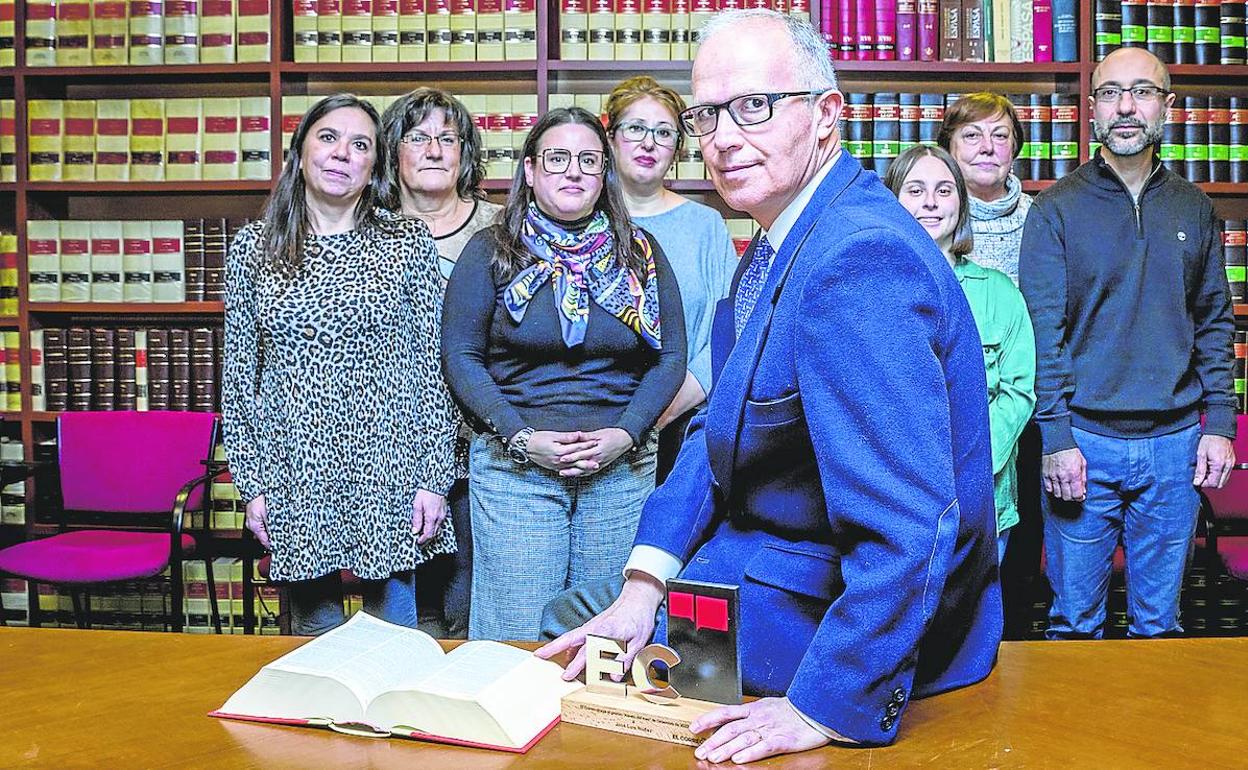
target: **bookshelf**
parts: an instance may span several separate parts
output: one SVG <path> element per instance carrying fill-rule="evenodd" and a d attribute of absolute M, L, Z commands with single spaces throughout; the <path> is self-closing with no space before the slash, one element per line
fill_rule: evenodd
<path fill-rule="evenodd" d="M 56 413 L 32 408 L 30 330 L 78 325 L 221 325 L 222 302 L 146 303 L 27 302 L 28 284 L 26 222 L 31 219 L 134 219 L 257 216 L 280 169 L 284 151 L 282 97 L 322 95 L 344 90 L 373 95 L 397 94 L 419 85 L 439 85 L 459 95 L 535 95 L 537 113 L 545 112 L 553 96 L 606 94 L 617 81 L 634 74 L 651 74 L 685 95 L 691 92 L 688 60 L 566 60 L 561 57 L 560 0 L 541 0 L 535 4 L 536 32 L 534 57 L 491 61 L 296 61 L 296 22 L 291 0 L 270 0 L 270 61 L 221 64 L 70 66 L 29 66 L 26 54 L 26 0 L 16 0 L 15 67 L 0 67 L 0 98 L 15 102 L 16 182 L 0 182 L 0 227 L 18 234 L 18 316 L 0 319 L 0 330 L 20 334 L 21 410 L 0 414 L 0 434 L 21 442 L 26 460 L 34 459 L 37 443 L 52 436 Z M 210 97 L 267 96 L 271 173 L 268 179 L 187 181 L 33 181 L 29 179 L 28 105 L 33 100 Z M 1074 62 L 987 63 L 952 61 L 835 61 L 843 92 L 850 93 L 901 92 L 940 94 L 989 89 L 1004 93 L 1060 93 L 1074 96 L 1078 107 L 1078 163 L 1088 160 L 1091 136 L 1087 103 L 1095 61 L 1093 1 L 1078 3 L 1078 54 Z M 1248 97 L 1248 65 L 1170 65 L 1175 90 L 1181 95 L 1240 94 Z M 1216 182 L 1199 184 L 1213 198 L 1220 217 L 1248 220 L 1248 184 Z M 707 179 L 675 179 L 670 188 L 727 211 Z M 509 179 L 490 178 L 483 185 L 494 199 L 510 188 Z M 1034 194 L 1053 184 L 1051 179 L 1026 179 L 1023 189 Z M 1237 321 L 1248 327 L 1248 304 L 1235 305 Z M 0 537 L 10 539 L 22 533 L 0 524 Z M 811 3 L 811 14 L 817 26 L 821 4 Z M 238 543 L 238 534 L 221 531 L 221 539 Z M 37 526 L 29 516 L 25 532 L 34 533 Z"/>

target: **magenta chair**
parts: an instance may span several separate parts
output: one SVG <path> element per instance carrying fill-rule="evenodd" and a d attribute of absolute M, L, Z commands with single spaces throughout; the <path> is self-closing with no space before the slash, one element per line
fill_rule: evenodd
<path fill-rule="evenodd" d="M 1212 614 L 1217 606 L 1217 573 L 1219 567 L 1235 580 L 1248 582 L 1248 471 L 1248 429 L 1248 415 L 1237 415 L 1237 435 L 1234 444 L 1237 461 L 1225 486 L 1220 489 L 1201 489 L 1202 497 L 1201 517 L 1205 536 L 1205 552 L 1209 558 L 1208 564 L 1209 610 Z"/>
<path fill-rule="evenodd" d="M 187 533 L 184 520 L 187 510 L 205 510 L 205 490 L 220 470 L 204 471 L 218 438 L 219 422 L 212 413 L 151 411 L 147 412 L 67 412 L 58 417 L 59 515 L 58 534 L 0 549 L 0 571 L 36 583 L 47 583 L 67 588 L 73 600 L 75 619 L 81 629 L 91 625 L 88 586 L 155 578 L 169 568 L 171 588 L 170 623 L 175 632 L 183 627 L 182 561 L 194 555 L 205 561 L 214 630 L 222 632 L 207 537 L 207 514 L 199 539 Z M 38 600 L 30 602 L 30 626 L 39 626 Z"/>

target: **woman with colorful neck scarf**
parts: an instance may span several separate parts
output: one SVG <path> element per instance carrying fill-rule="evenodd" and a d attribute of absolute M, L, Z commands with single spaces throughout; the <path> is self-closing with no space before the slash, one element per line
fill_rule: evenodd
<path fill-rule="evenodd" d="M 655 240 L 630 224 L 603 127 L 596 117 L 578 107 L 549 111 L 531 128 L 500 224 L 474 235 L 456 263 L 446 292 L 442 351 L 444 371 L 451 390 L 476 432 L 470 449 L 470 495 L 474 553 L 469 638 L 536 640 L 543 605 L 563 589 L 619 573 L 627 558 L 643 503 L 654 487 L 656 440 L 652 429 L 684 380 L 685 337 L 680 296 L 674 275 Z"/>

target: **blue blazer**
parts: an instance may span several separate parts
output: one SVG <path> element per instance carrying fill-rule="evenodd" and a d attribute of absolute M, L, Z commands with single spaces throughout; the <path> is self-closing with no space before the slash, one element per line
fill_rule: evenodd
<path fill-rule="evenodd" d="M 779 250 L 755 310 L 734 345 L 731 299 L 719 303 L 712 343 L 716 382 L 705 409 L 695 417 L 670 477 L 646 502 L 636 542 L 662 549 L 683 561 L 682 577 L 740 585 L 740 651 L 745 692 L 760 695 L 787 695 L 800 711 L 848 738 L 870 745 L 892 742 L 908 700 L 978 681 L 991 671 L 1002 630 L 986 383 L 980 340 L 964 292 L 931 238 L 873 174 L 843 151 Z"/>

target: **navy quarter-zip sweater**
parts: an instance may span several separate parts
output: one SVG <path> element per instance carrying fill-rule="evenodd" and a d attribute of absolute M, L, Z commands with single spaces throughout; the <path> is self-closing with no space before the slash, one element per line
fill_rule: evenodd
<path fill-rule="evenodd" d="M 1162 435 L 1196 424 L 1202 411 L 1206 414 L 1205 434 L 1235 437 L 1235 402 L 1233 388 L 1233 316 L 1221 248 L 1221 229 L 1209 198 L 1198 188 L 1156 162 L 1137 202 L 1098 152 L 1094 158 L 1037 196 L 1025 224 L 1020 254 L 1020 284 L 1033 322 L 1037 349 L 1037 415 L 1046 454 L 1075 447 L 1070 426 L 1105 435 L 1130 438 Z"/>

